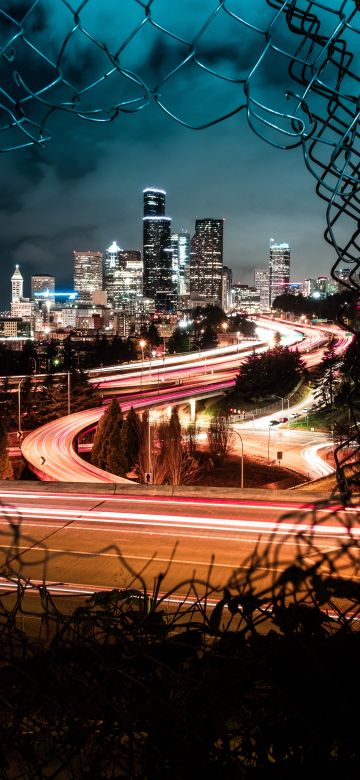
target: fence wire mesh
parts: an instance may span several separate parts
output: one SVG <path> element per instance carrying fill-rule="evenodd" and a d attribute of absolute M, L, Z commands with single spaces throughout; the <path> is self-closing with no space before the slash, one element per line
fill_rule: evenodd
<path fill-rule="evenodd" d="M 211 777 L 301 777 L 307 768 L 310 775 L 327 773 L 334 778 L 341 769 L 347 777 L 356 776 L 359 759 L 359 681 L 355 672 L 359 649 L 359 528 L 350 528 L 354 516 L 335 502 L 305 506 L 299 518 L 290 512 L 273 531 L 263 534 L 250 556 L 238 566 L 224 589 L 216 584 L 216 567 L 211 562 L 206 577 L 180 581 L 172 591 L 165 590 L 172 565 L 158 564 L 159 576 L 152 576 L 153 559 L 138 574 L 115 543 L 92 555 L 101 562 L 111 553 L 123 588 L 99 591 L 85 598 L 66 595 L 66 586 L 38 584 L 35 579 L 43 567 L 44 584 L 53 578 L 58 566 L 70 574 L 79 560 L 69 552 L 54 556 L 47 530 L 37 542 L 29 536 L 27 510 L 17 513 L 3 507 L 2 526 L 8 523 L 8 547 L 2 547 L 0 617 L 1 668 L 0 673 L 0 776 L 7 780 L 25 778 L 183 778 L 207 775 Z"/>
<path fill-rule="evenodd" d="M 336 258 L 331 271 L 333 278 L 340 281 L 349 291 L 349 302 L 339 314 L 340 323 L 354 332 L 354 342 L 348 358 L 352 386 L 349 397 L 351 428 L 335 452 L 339 487 L 345 495 L 357 479 L 357 468 L 346 471 L 346 455 L 350 442 L 359 444 L 359 351 L 358 328 L 359 275 L 359 77 L 358 72 L 360 17 L 358 0 L 345 0 L 341 3 L 304 0 L 258 0 L 250 5 L 244 0 L 224 0 L 200 5 L 185 0 L 175 9 L 164 0 L 129 0 L 118 5 L 106 0 L 100 7 L 92 0 L 85 0 L 76 6 L 64 0 L 51 3 L 8 1 L 0 11 L 0 149 L 4 152 L 51 142 L 50 119 L 55 112 L 71 113 L 84 120 L 101 123 L 119 121 L 128 113 L 143 110 L 152 102 L 171 119 L 193 130 L 205 129 L 244 110 L 251 129 L 269 144 L 288 150 L 301 145 L 305 164 L 316 181 L 317 194 L 327 203 L 325 240 L 335 249 Z"/>
<path fill-rule="evenodd" d="M 31 539 L 20 517 L 4 508 L 2 522 L 6 539 L 2 548 L 0 619 L 1 662 L 0 775 L 5 778 L 167 777 L 242 777 L 296 776 L 337 773 L 339 765 L 350 778 L 359 768 L 359 687 L 354 670 L 359 651 L 359 545 L 356 521 L 358 463 L 347 467 L 339 448 L 336 452 L 339 489 L 353 514 L 347 516 L 336 501 L 302 510 L 292 531 L 283 517 L 278 535 L 260 541 L 253 555 L 235 571 L 225 590 L 215 587 L 211 566 L 207 580 L 180 583 L 175 594 L 163 593 L 163 576 L 150 585 L 145 573 L 136 575 L 118 550 L 119 567 L 125 572 L 124 589 L 96 594 L 86 603 L 63 602 L 47 584 L 55 560 L 45 544 Z M 359 281 L 359 81 L 356 62 L 359 55 L 360 7 L 359 1 L 262 0 L 252 3 L 236 0 L 200 4 L 183 0 L 175 14 L 168 0 L 102 2 L 101 37 L 97 28 L 99 4 L 86 0 L 76 6 L 64 0 L 26 2 L 10 0 L 0 8 L 0 149 L 9 152 L 51 143 L 51 118 L 60 112 L 98 123 L 122 121 L 126 113 L 143 110 L 152 102 L 171 119 L 190 128 L 203 129 L 244 111 L 251 129 L 269 143 L 287 150 L 301 146 L 307 168 L 315 179 L 318 194 L 326 203 L 326 239 L 336 252 L 332 276 L 338 280 L 340 267 L 348 270 L 349 303 L 339 315 L 340 322 L 355 335 L 347 360 L 352 383 L 349 399 L 351 423 L 343 448 L 355 441 L 359 452 L 359 346 L 358 323 Z M 32 553 L 38 570 L 43 563 L 43 584 L 36 583 L 31 567 Z M 269 72 L 276 76 L 274 89 L 263 85 Z M 211 116 L 201 98 L 211 90 Z M 336 544 L 325 525 L 339 528 Z M 175 597 L 180 591 L 182 604 L 177 608 Z"/>

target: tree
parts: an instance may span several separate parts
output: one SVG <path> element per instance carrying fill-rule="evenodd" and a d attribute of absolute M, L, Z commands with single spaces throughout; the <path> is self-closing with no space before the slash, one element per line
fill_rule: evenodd
<path fill-rule="evenodd" d="M 123 443 L 126 455 L 129 470 L 139 463 L 139 452 L 141 440 L 141 425 L 139 416 L 133 407 L 131 407 L 124 423 L 123 430 Z"/>
<path fill-rule="evenodd" d="M 228 321 L 230 326 L 230 332 L 235 332 L 240 331 L 244 337 L 253 338 L 256 334 L 256 323 L 250 320 L 238 313 L 235 317 L 230 317 Z"/>
<path fill-rule="evenodd" d="M 156 348 L 157 347 L 161 344 L 161 337 L 160 337 L 158 328 L 153 324 L 155 323 L 151 323 L 148 329 L 148 332 L 147 337 L 149 341 L 151 346 Z"/>
<path fill-rule="evenodd" d="M 298 351 L 277 346 L 272 349 L 262 353 L 252 353 L 241 366 L 236 381 L 236 392 L 246 401 L 253 401 L 272 398 L 277 394 L 285 395 L 291 391 L 306 373 L 306 369 Z"/>
<path fill-rule="evenodd" d="M 75 351 L 72 340 L 71 334 L 64 339 L 63 346 L 63 367 L 65 371 L 71 370 L 74 366 Z"/>
<path fill-rule="evenodd" d="M 231 432 L 229 428 L 229 416 L 218 412 L 212 419 L 208 431 L 208 435 L 209 451 L 212 457 L 223 456 L 227 454 L 230 445 L 231 437 Z"/>
<path fill-rule="evenodd" d="M 183 353 L 188 349 L 189 345 L 189 341 L 190 335 L 182 328 L 176 327 L 173 332 L 172 336 L 169 338 L 168 345 L 168 350 L 170 354 L 175 353 Z"/>
<path fill-rule="evenodd" d="M 123 417 L 121 409 L 115 397 L 108 406 L 98 424 L 94 440 L 91 460 L 94 465 L 109 472 L 118 476 L 124 476 L 128 470 L 128 463 L 124 447 L 123 426 Z"/>
<path fill-rule="evenodd" d="M 313 384 L 314 386 L 314 394 L 315 398 L 320 400 L 320 404 L 331 409 L 333 406 L 335 391 L 335 380 L 336 368 L 339 364 L 339 358 L 336 353 L 335 340 L 331 339 L 323 354 L 323 357 L 316 371 Z"/>
<path fill-rule="evenodd" d="M 9 458 L 7 448 L 7 432 L 4 423 L 0 420 L 0 480 L 9 480 L 13 479 L 13 470 L 12 465 Z"/>
<path fill-rule="evenodd" d="M 213 325 L 207 324 L 201 337 L 200 343 L 201 349 L 210 349 L 215 348 L 218 344 L 216 329 Z"/>

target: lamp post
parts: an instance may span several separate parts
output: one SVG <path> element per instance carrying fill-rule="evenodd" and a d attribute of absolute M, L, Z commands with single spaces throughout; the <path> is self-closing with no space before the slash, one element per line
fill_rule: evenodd
<path fill-rule="evenodd" d="M 18 395 L 18 430 L 19 438 L 22 434 L 21 427 L 21 383 L 25 381 L 26 377 L 24 377 L 19 381 L 18 386 L 18 391 L 17 389 Z"/>
<path fill-rule="evenodd" d="M 67 373 L 67 399 L 68 415 L 72 414 L 71 413 L 71 397 L 70 393 L 71 387 L 71 374 L 69 370 Z"/>
<path fill-rule="evenodd" d="M 141 377 L 141 386 L 142 388 L 143 381 L 143 377 L 144 359 L 144 347 L 146 346 L 146 342 L 143 338 L 139 341 L 139 345 L 141 349 L 142 355 Z"/>
<path fill-rule="evenodd" d="M 149 408 L 148 415 L 148 473 L 151 473 L 151 429 L 150 410 Z"/>
<path fill-rule="evenodd" d="M 243 463 L 244 457 L 243 440 L 241 434 L 233 428 L 229 428 L 229 431 L 236 434 L 240 439 L 241 445 L 241 489 L 243 489 L 244 485 L 244 468 Z"/>
<path fill-rule="evenodd" d="M 281 410 L 283 414 L 284 406 L 284 397 L 280 396 L 281 395 L 276 395 L 276 398 L 277 396 L 280 400 L 281 398 L 282 404 L 282 410 Z"/>
<path fill-rule="evenodd" d="M 268 462 L 270 459 L 270 433 L 273 426 L 269 424 L 268 433 L 268 445 L 267 456 Z"/>

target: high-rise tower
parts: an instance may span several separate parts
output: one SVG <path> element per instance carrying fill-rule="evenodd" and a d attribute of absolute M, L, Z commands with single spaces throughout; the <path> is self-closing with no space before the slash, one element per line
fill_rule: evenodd
<path fill-rule="evenodd" d="M 102 269 L 102 253 L 98 251 L 97 252 L 91 251 L 84 252 L 78 251 L 74 251 L 74 290 L 78 292 L 78 300 L 86 302 L 90 302 L 92 297 L 92 293 L 102 289 L 103 278 Z"/>
<path fill-rule="evenodd" d="M 133 313 L 136 309 L 136 304 L 142 296 L 142 288 L 143 266 L 140 252 L 136 250 L 122 250 L 115 241 L 106 251 L 104 266 L 104 287 L 107 293 L 107 298 L 114 310 L 119 311 L 125 310 Z"/>
<path fill-rule="evenodd" d="M 165 215 L 165 200 L 166 192 L 152 188 L 146 188 L 143 193 L 144 197 L 143 238 L 143 292 L 144 296 L 155 300 L 156 310 L 173 311 L 176 301 L 176 285 L 173 278 L 171 241 L 171 218 Z"/>
<path fill-rule="evenodd" d="M 205 299 L 210 304 L 221 305 L 222 301 L 223 244 L 223 237 L 224 219 L 206 218 L 208 219 L 197 219 L 195 223 L 195 253 L 191 255 L 190 278 L 190 291 L 192 296 Z"/>
<path fill-rule="evenodd" d="M 12 303 L 16 303 L 20 301 L 23 297 L 23 278 L 21 273 L 19 269 L 18 263 L 15 267 L 15 270 L 11 278 L 12 295 L 11 300 Z"/>
<path fill-rule="evenodd" d="M 277 244 L 274 239 L 270 239 L 269 273 L 269 302 L 271 307 L 276 297 L 287 291 L 287 286 L 290 280 L 290 249 L 289 244 L 285 243 Z"/>
<path fill-rule="evenodd" d="M 37 274 L 31 276 L 31 298 L 39 302 L 48 300 L 53 305 L 55 301 L 55 278 L 53 275 L 45 274 Z"/>
<path fill-rule="evenodd" d="M 183 231 L 171 235 L 172 258 L 173 274 L 174 280 L 177 286 L 177 291 L 179 296 L 189 295 L 190 289 L 190 233 Z"/>

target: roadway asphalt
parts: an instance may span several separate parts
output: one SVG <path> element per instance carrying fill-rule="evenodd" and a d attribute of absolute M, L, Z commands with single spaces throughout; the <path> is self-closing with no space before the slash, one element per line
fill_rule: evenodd
<path fill-rule="evenodd" d="M 18 574 L 35 582 L 64 583 L 66 593 L 86 592 L 101 588 L 139 587 L 143 581 L 151 591 L 160 572 L 164 575 L 161 592 L 173 590 L 179 597 L 187 594 L 189 578 L 196 577 L 198 594 L 205 595 L 208 580 L 215 590 L 244 579 L 253 565 L 256 550 L 256 565 L 254 575 L 257 589 L 268 587 L 284 568 L 301 555 L 308 563 L 321 553 L 331 556 L 338 551 L 340 542 L 348 540 L 348 535 L 343 526 L 344 510 L 331 515 L 328 508 L 317 509 L 315 529 L 313 504 L 279 493 L 271 500 L 203 498 L 187 496 L 129 495 L 111 495 L 98 489 L 77 492 L 75 484 L 64 493 L 49 485 L 45 492 L 33 485 L 31 489 L 17 488 L 16 483 L 0 487 L 1 514 L 0 527 L 1 570 L 8 572 L 2 587 L 7 587 L 9 578 Z M 346 518 L 356 520 L 359 513 L 355 509 L 346 511 Z M 360 529 L 355 527 L 353 534 L 358 538 Z"/>

